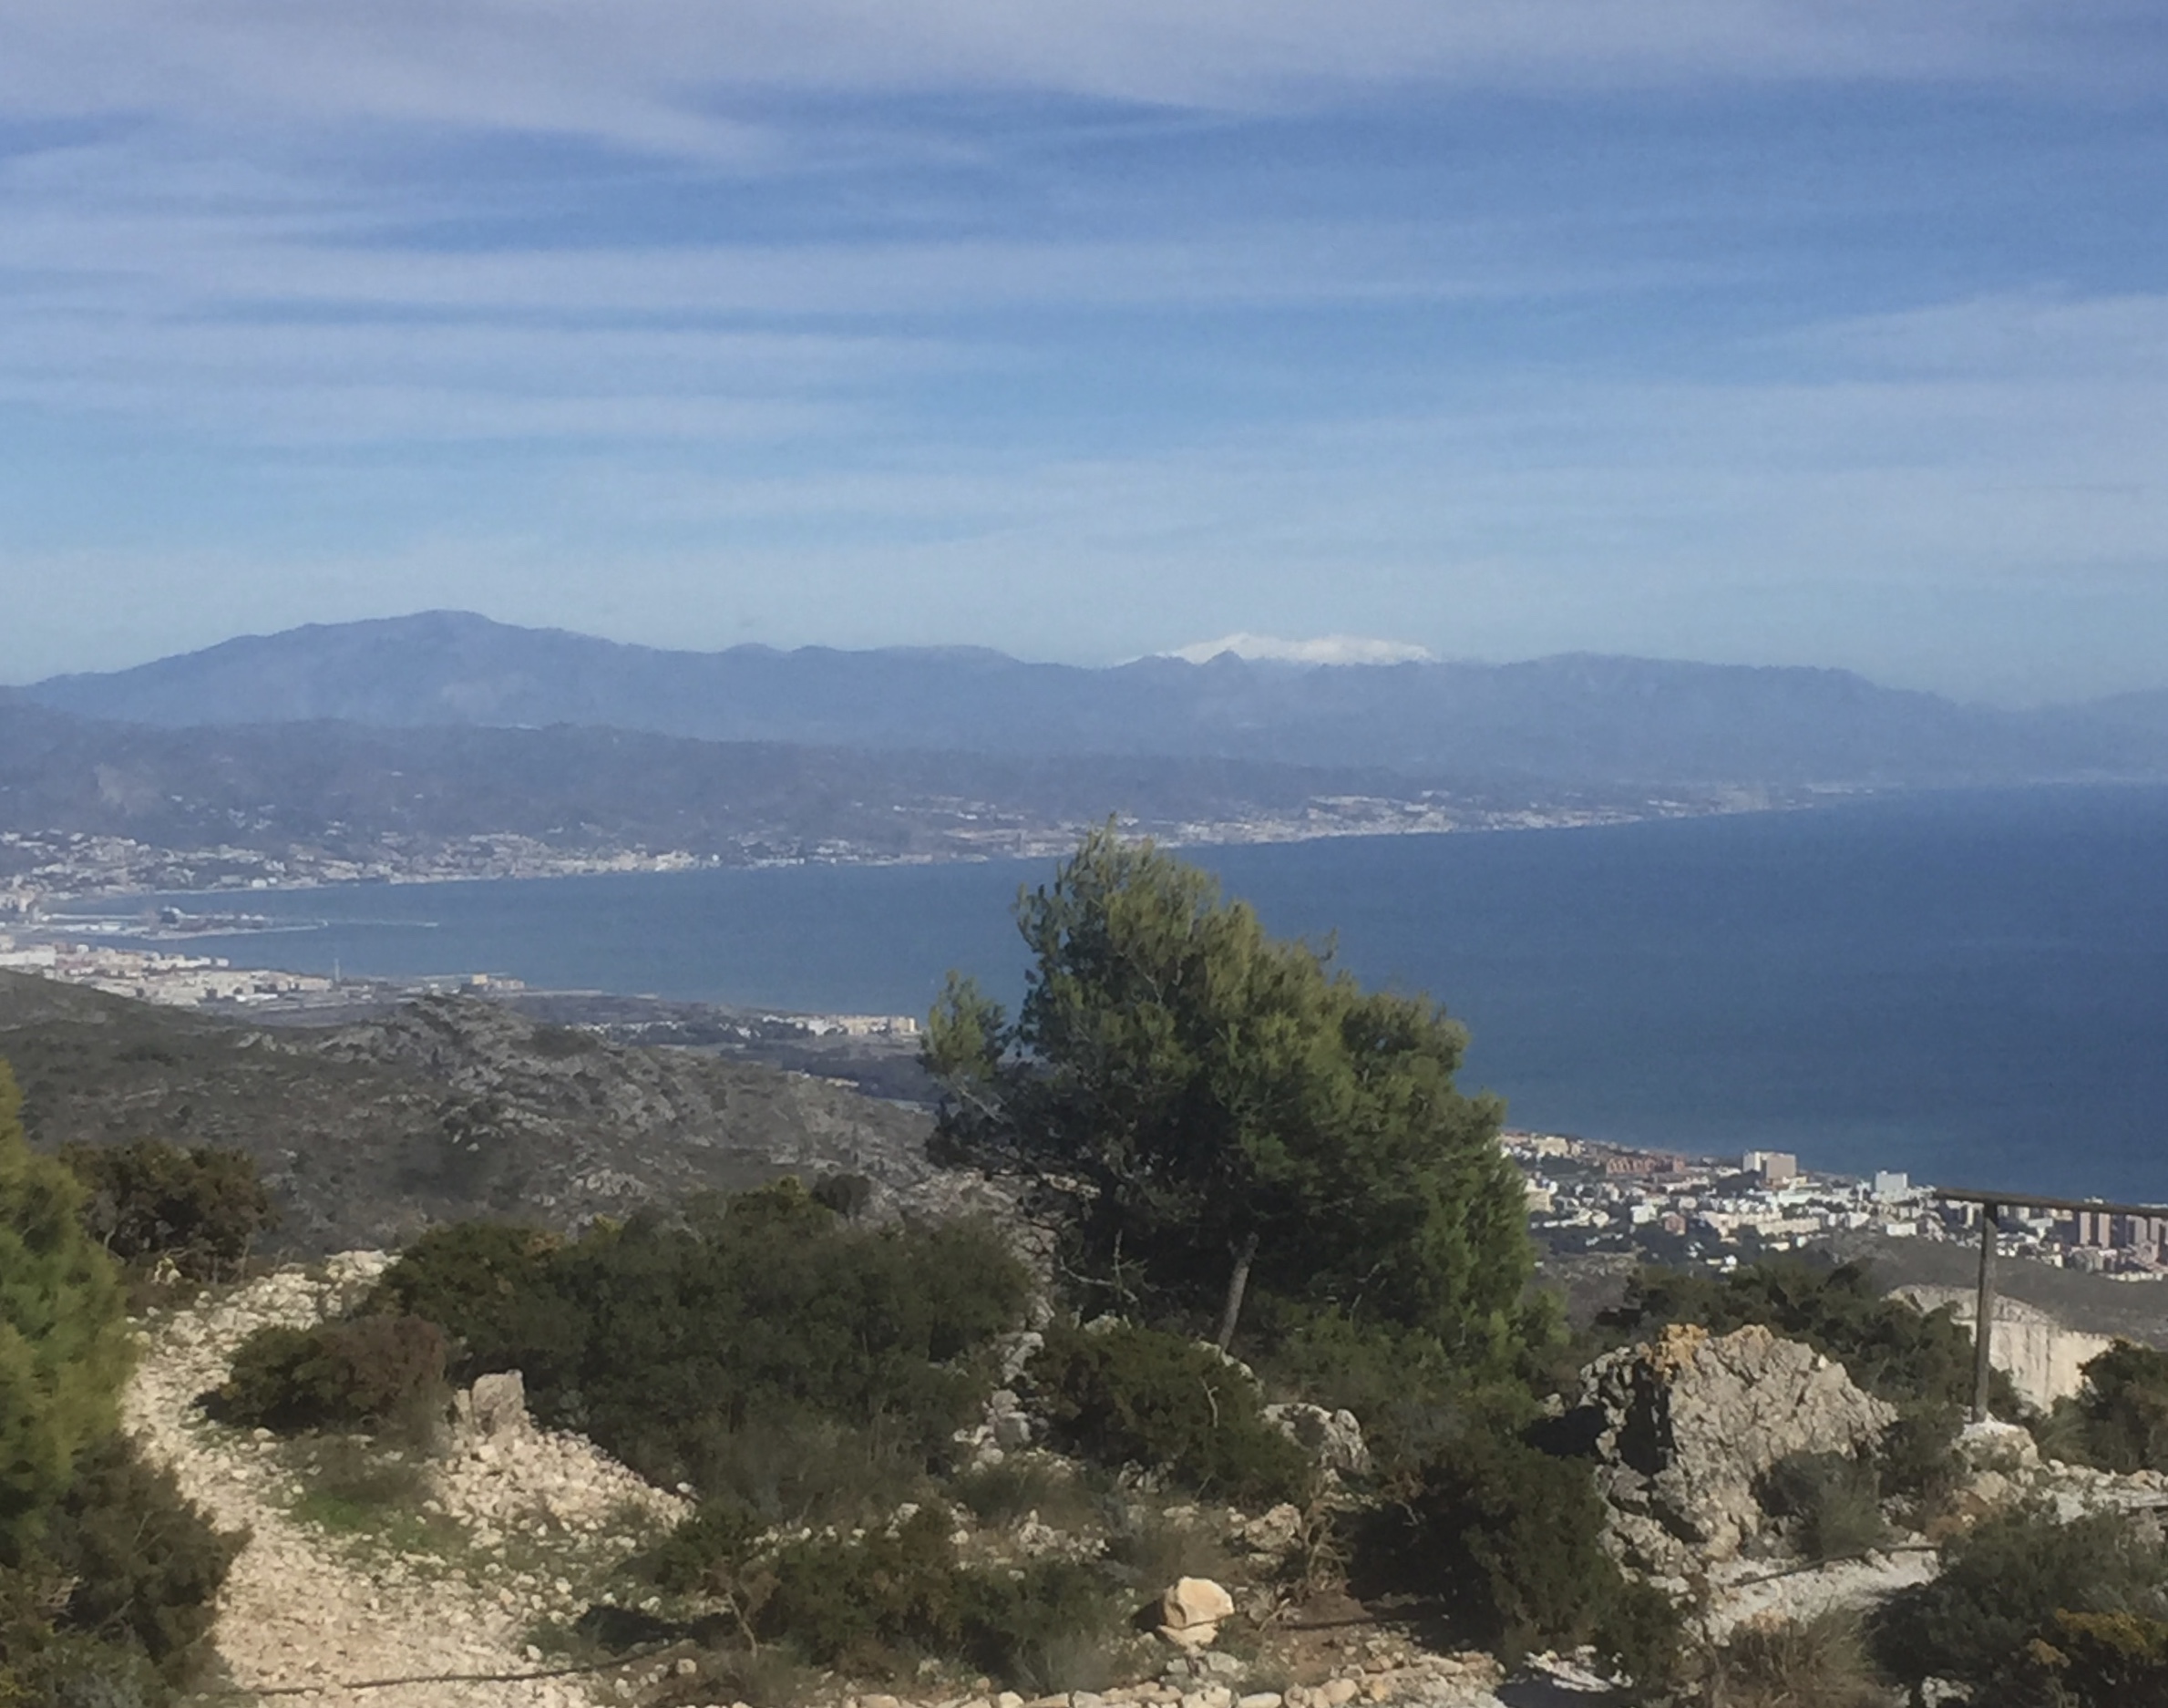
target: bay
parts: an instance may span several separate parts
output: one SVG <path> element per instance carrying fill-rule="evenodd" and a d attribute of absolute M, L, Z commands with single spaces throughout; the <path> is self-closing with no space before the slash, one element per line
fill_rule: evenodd
<path fill-rule="evenodd" d="M 1699 1152 L 1791 1148 L 1810 1167 L 1860 1173 L 1887 1167 L 1935 1182 L 2162 1201 L 2168 1189 L 2168 790 L 2103 787 L 1864 800 L 1807 811 L 1569 829 L 1187 849 L 1279 932 L 1336 939 L 1339 961 L 1366 981 L 1436 995 L 1472 1030 L 1463 1084 L 1503 1094 L 1516 1126 Z M 1013 999 L 1023 960 L 1008 912 L 1020 883 L 1043 881 L 1053 861 L 912 867 L 835 866 L 224 895 L 180 904 L 249 909 L 303 929 L 200 942 L 241 963 L 389 976 L 491 970 L 550 988 L 585 988 L 811 1011 L 923 1013 L 952 965 Z"/>

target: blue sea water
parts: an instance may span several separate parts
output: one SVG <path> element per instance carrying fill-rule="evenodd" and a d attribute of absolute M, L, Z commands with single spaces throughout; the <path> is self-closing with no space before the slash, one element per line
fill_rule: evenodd
<path fill-rule="evenodd" d="M 1462 1083 L 1502 1093 L 1515 1125 L 1694 1151 L 1793 1148 L 1808 1166 L 1857 1173 L 1887 1167 L 1941 1183 L 2168 1200 L 2168 789 L 2024 790 L 1857 802 L 1808 811 L 1575 829 L 1188 850 L 1280 932 L 1336 937 L 1340 961 L 1367 981 L 1438 995 L 1473 1033 Z M 1013 993 L 1023 957 L 1007 912 L 1020 884 L 1049 876 L 1051 860 L 904 868 L 809 868 L 251 894 L 247 908 L 316 928 L 205 943 L 244 962 L 384 975 L 489 969 L 540 984 L 829 1011 L 923 1013 L 951 965 Z"/>

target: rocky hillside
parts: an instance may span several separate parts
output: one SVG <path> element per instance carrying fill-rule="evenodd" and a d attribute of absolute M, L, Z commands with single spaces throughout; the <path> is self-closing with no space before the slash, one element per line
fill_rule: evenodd
<path fill-rule="evenodd" d="M 74 1139 L 105 1144 L 142 1137 L 238 1147 L 256 1158 L 280 1204 L 279 1247 L 303 1254 L 399 1243 L 428 1222 L 473 1216 L 520 1217 L 560 1225 L 701 1188 L 743 1188 L 787 1173 L 860 1172 L 909 1201 L 940 1200 L 949 1188 L 923 1158 L 926 1116 L 813 1077 L 680 1050 L 622 1046 L 478 1001 L 432 997 L 338 1028 L 259 1027 L 128 1001 L 23 975 L 0 973 L 0 1051 L 21 1080 L 32 1143 L 47 1150 Z"/>

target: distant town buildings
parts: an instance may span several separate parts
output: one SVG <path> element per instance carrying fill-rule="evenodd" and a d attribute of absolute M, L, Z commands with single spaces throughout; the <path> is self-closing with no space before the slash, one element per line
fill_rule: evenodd
<path fill-rule="evenodd" d="M 1942 1200 L 1901 1172 L 1878 1171 L 1866 1180 L 1801 1170 L 1794 1154 L 1752 1149 L 1736 1159 L 1685 1157 L 1557 1135 L 1508 1132 L 1504 1146 L 1523 1171 L 1532 1230 L 1552 1250 L 1635 1254 L 1665 1260 L 1704 1261 L 1725 1267 L 1845 1232 L 1968 1242 L 1979 1238 L 1979 1206 Z M 2018 1206 L 2000 1214 L 1998 1248 L 2003 1253 L 2137 1280 L 2168 1277 L 2168 1219 L 2101 1211 L 2059 1212 Z"/>

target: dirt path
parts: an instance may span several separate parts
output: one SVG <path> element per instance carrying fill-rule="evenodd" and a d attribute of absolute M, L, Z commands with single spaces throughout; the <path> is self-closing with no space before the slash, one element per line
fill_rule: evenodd
<path fill-rule="evenodd" d="M 356 1691 L 362 1682 L 437 1675 L 526 1673 L 542 1669 L 526 1637 L 536 1617 L 570 1610 L 570 1580 L 516 1569 L 499 1550 L 461 1548 L 456 1559 L 404 1554 L 365 1539 L 334 1535 L 291 1513 L 301 1489 L 281 1443 L 206 1421 L 194 1398 L 221 1382 L 231 1353 L 253 1328 L 271 1322 L 305 1325 L 343 1306 L 375 1277 L 382 1260 L 353 1253 L 312 1274 L 286 1271 L 207 1303 L 147 1322 L 145 1355 L 127 1397 L 127 1422 L 154 1457 L 172 1466 L 185 1492 L 222 1527 L 251 1532 L 223 1594 L 216 1640 L 236 1685 L 246 1692 L 295 1693 L 303 1700 L 397 1708 L 588 1708 L 602 1693 L 590 1678 L 430 1682 Z M 505 1498 L 478 1515 L 458 1511 L 457 1488 L 502 1485 L 502 1448 L 486 1448 L 438 1484 L 453 1495 L 452 1519 L 474 1519 L 485 1542 L 519 1530 Z M 553 1437 L 533 1436 L 547 1455 L 559 1447 Z"/>

